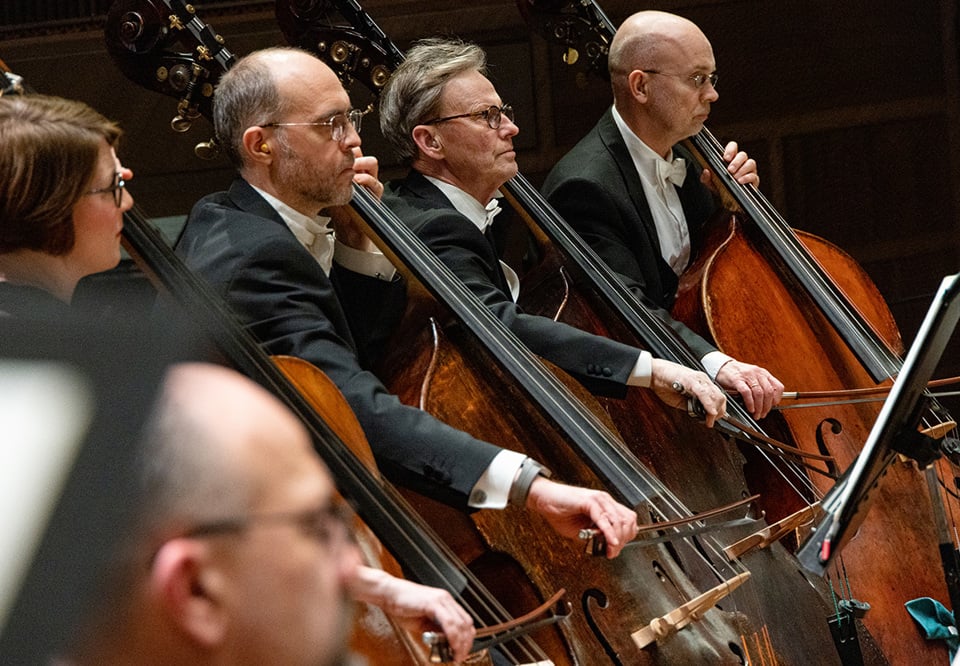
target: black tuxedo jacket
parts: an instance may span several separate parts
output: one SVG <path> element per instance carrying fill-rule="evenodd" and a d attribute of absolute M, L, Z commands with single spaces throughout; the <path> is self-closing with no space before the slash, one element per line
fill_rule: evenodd
<path fill-rule="evenodd" d="M 589 333 L 545 317 L 527 314 L 513 301 L 494 246 L 473 223 L 456 210 L 444 194 L 421 174 L 414 170 L 405 179 L 389 183 L 384 200 L 424 242 L 507 327 L 534 352 L 574 376 L 593 393 L 622 398 L 627 390 L 626 382 L 637 361 L 639 349 Z"/>
<path fill-rule="evenodd" d="M 405 406 L 359 363 L 350 327 L 340 301 L 344 294 L 365 295 L 363 304 L 374 320 L 378 302 L 403 296 L 404 284 L 386 282 L 340 270 L 329 279 L 309 252 L 301 245 L 273 208 L 245 181 L 238 178 L 227 192 L 215 193 L 199 201 L 192 210 L 176 248 L 189 267 L 201 274 L 223 297 L 270 355 L 292 355 L 307 360 L 324 371 L 340 389 L 362 425 L 383 473 L 393 481 L 455 506 L 465 508 L 471 489 L 500 449 L 441 423 L 422 410 Z"/>
<path fill-rule="evenodd" d="M 76 315 L 68 304 L 58 299 L 48 292 L 37 287 L 16 284 L 10 282 L 0 281 L 0 317 L 7 317 L 19 319 L 30 319 L 59 321 Z"/>
<path fill-rule="evenodd" d="M 541 189 L 545 197 L 636 295 L 652 305 L 656 314 L 678 332 L 692 350 L 700 357 L 716 349 L 666 312 L 673 305 L 678 283 L 677 276 L 661 256 L 659 240 L 651 212 L 638 173 L 609 109 L 589 133 L 554 166 Z M 700 245 L 702 228 L 715 208 L 711 194 L 699 181 L 701 169 L 687 150 L 677 144 L 674 154 L 687 160 L 687 176 L 678 191 L 691 237 L 691 255 L 695 256 Z"/>

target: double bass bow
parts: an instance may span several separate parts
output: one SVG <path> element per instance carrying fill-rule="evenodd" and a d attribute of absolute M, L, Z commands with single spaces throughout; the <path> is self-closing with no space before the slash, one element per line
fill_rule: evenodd
<path fill-rule="evenodd" d="M 738 185 L 725 170 L 720 145 L 705 128 L 690 140 L 691 148 L 716 176 L 729 206 L 741 214 L 714 225 L 715 241 L 684 274 L 673 314 L 703 335 L 712 336 L 719 348 L 734 356 L 750 358 L 798 389 L 867 387 L 898 372 L 899 335 L 886 305 L 864 272 L 849 257 L 821 239 L 791 229 L 755 187 Z M 834 573 L 849 589 L 848 570 L 874 606 L 864 619 L 889 659 L 905 661 L 938 651 L 913 632 L 902 632 L 903 625 L 910 622 L 901 604 L 918 596 L 949 596 L 955 607 L 958 602 L 955 582 L 945 589 L 943 579 L 925 564 L 938 556 L 938 537 L 930 523 L 916 520 L 920 515 L 940 514 L 941 496 L 928 494 L 923 476 L 910 464 L 898 463 L 889 468 L 871 515 L 840 561 L 850 565 Z M 835 477 L 857 454 L 877 413 L 874 407 L 861 405 L 790 410 L 782 415 L 798 447 L 833 458 L 826 471 Z M 589 53 L 591 70 L 604 76 L 606 51 L 616 29 L 595 3 L 541 3 L 528 1 L 519 3 L 524 14 L 539 13 L 537 24 L 575 53 Z M 807 498 L 788 489 L 780 493 L 783 507 L 767 506 L 785 513 L 822 495 L 833 481 L 820 473 L 812 478 L 815 495 Z M 939 540 L 948 580 L 956 581 L 956 548 L 944 534 Z M 949 430 L 951 419 L 933 402 L 927 425 Z M 751 487 L 771 497 L 777 490 L 762 473 L 751 476 Z M 939 483 L 949 504 L 954 484 Z M 904 579 L 903 567 L 918 574 Z"/>
<path fill-rule="evenodd" d="M 322 54 L 333 49 L 330 45 L 336 45 L 336 49 L 342 52 L 361 53 L 365 52 L 363 48 L 355 44 L 353 39 L 348 39 L 344 31 L 338 39 L 334 30 L 321 29 L 316 23 L 311 25 L 309 13 L 301 8 L 299 3 L 291 3 L 291 7 L 284 4 L 287 15 L 285 19 L 281 14 L 281 25 L 285 26 L 284 31 L 291 42 Z M 351 19 L 361 32 L 366 32 L 381 40 L 385 39 L 381 33 L 371 29 L 372 21 L 364 14 L 355 20 L 351 14 Z M 395 48 L 388 41 L 381 44 L 383 53 L 395 52 Z M 362 11 L 357 8 L 354 3 L 348 3 L 344 13 Z M 621 482 L 614 476 L 608 476 L 608 483 L 615 487 Z M 286 27 L 292 21 L 290 14 L 301 22 L 298 26 Z M 792 599 L 785 597 L 780 600 L 785 606 L 796 600 L 796 596 Z M 820 644 L 827 646 L 828 651 L 833 648 L 829 644 L 829 638 L 825 638 Z M 534 361 L 521 359 L 523 364 L 529 367 Z M 410 264 L 411 260 L 407 257 L 400 257 L 405 263 Z M 379 228 L 374 231 L 382 237 L 383 233 Z M 363 58 L 357 57 L 355 62 L 363 62 Z M 825 606 L 820 612 L 825 615 Z M 282 11 L 278 3 L 278 14 Z M 390 248 L 395 254 L 397 248 Z M 376 61 L 377 57 L 372 57 L 371 61 Z M 342 8 L 345 3 L 338 3 Z M 625 466 L 631 463 L 620 463 Z M 312 10 L 320 10 L 312 6 Z M 462 323 L 464 318 L 458 317 Z M 809 658 L 810 651 L 805 654 Z M 443 279 L 440 284 L 448 281 Z M 450 280 L 456 280 L 451 275 Z"/>
<path fill-rule="evenodd" d="M 708 591 L 707 595 L 692 595 L 694 599 L 686 598 L 677 606 L 684 613 L 671 615 L 667 612 L 660 618 L 653 635 L 669 635 L 671 627 L 684 630 L 680 637 L 675 637 L 665 646 L 658 649 L 665 654 L 682 654 L 677 650 L 686 649 L 683 653 L 692 658 L 709 658 L 705 641 L 694 642 L 692 637 L 696 635 L 700 627 L 710 624 L 718 613 L 711 610 L 713 602 L 718 598 L 718 594 Z M 636 580 L 646 579 L 647 586 L 652 588 L 656 584 L 662 585 L 653 571 L 635 573 Z M 710 655 L 717 654 L 720 649 L 727 651 L 727 643 L 731 640 L 735 640 L 736 633 L 729 632 L 718 646 L 710 645 Z M 674 567 L 668 560 L 659 568 L 664 574 L 672 571 Z M 551 544 L 557 552 L 569 547 L 565 544 Z M 685 584 L 680 575 L 673 577 L 673 584 Z M 692 626 L 687 625 L 705 613 L 706 617 Z M 591 658 L 588 653 L 583 653 L 583 659 L 589 662 Z M 541 589 L 553 585 L 547 580 Z M 720 589 L 730 587 L 733 583 L 725 583 Z M 636 601 L 641 601 L 644 597 L 637 594 Z M 571 570 L 570 575 L 575 576 L 577 571 Z M 667 610 L 673 613 L 672 607 L 667 605 Z M 695 604 L 690 605 L 692 600 L 700 600 Z M 693 651 L 688 645 L 693 642 Z M 665 550 L 662 556 L 669 556 Z M 595 558 L 593 562 L 602 562 Z M 357 193 L 362 197 L 364 192 Z M 679 596 L 672 592 L 673 597 Z"/>
<path fill-rule="evenodd" d="M 202 280 L 189 271 L 136 208 L 125 215 L 124 245 L 156 286 L 172 296 L 213 343 L 227 362 L 274 393 L 301 419 L 344 496 L 416 579 L 423 583 L 449 590 L 474 617 L 478 625 L 499 624 L 481 629 L 474 647 L 481 652 L 495 645 L 515 663 L 550 663 L 543 651 L 525 635 L 532 625 L 544 623 L 531 615 L 521 624 L 509 616 L 496 599 L 465 569 L 393 489 L 378 477 L 341 438 L 340 432 L 364 439 L 351 413 L 341 405 L 331 411 L 331 399 L 340 395 L 315 368 L 299 361 L 269 359 L 251 336 L 242 328 L 225 305 Z M 396 664 L 423 663 L 447 660 L 443 644 L 435 635 L 430 655 L 399 631 L 394 639 L 383 638 L 382 620 L 373 620 L 365 625 L 364 650 L 373 663 Z M 129 2 L 123 9 L 123 18 L 141 20 L 151 11 L 157 13 L 158 6 L 147 0 L 134 13 Z M 555 594 L 550 601 L 557 609 L 546 621 L 553 622 L 567 615 L 566 607 Z M 184 12 L 184 24 L 196 18 L 182 3 L 168 8 Z M 378 544 L 365 540 L 368 553 L 383 561 Z M 399 568 L 386 557 L 388 570 L 399 573 Z M 138 53 L 137 58 L 145 57 L 157 44 Z M 310 388 L 309 394 L 297 389 Z M 223 51 L 222 40 L 216 42 Z"/>

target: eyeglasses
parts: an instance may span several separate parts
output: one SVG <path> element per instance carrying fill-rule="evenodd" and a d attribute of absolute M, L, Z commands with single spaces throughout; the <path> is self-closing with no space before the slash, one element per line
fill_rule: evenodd
<path fill-rule="evenodd" d="M 490 128 L 495 130 L 500 128 L 502 117 L 504 116 L 512 122 L 514 121 L 514 109 L 508 104 L 500 106 L 494 105 L 480 111 L 449 116 L 426 121 L 422 124 L 429 125 L 433 125 L 460 118 L 475 117 L 480 117 L 484 119 Z"/>
<path fill-rule="evenodd" d="M 331 129 L 331 139 L 339 143 L 343 142 L 347 135 L 347 128 L 351 124 L 359 135 L 361 129 L 362 119 L 366 111 L 358 109 L 352 109 L 346 112 L 339 112 L 331 116 L 327 120 L 310 122 L 272 122 L 259 125 L 264 128 L 271 127 L 312 126 L 329 126 Z"/>
<path fill-rule="evenodd" d="M 123 193 L 125 186 L 125 181 L 120 172 L 116 172 L 112 186 L 105 188 L 97 189 L 86 192 L 85 195 L 92 195 L 104 193 L 113 193 L 113 197 L 116 205 L 119 209 L 122 205 Z"/>
<path fill-rule="evenodd" d="M 303 511 L 253 514 L 243 517 L 227 519 L 197 525 L 182 533 L 181 537 L 193 538 L 242 532 L 257 525 L 293 523 L 307 536 L 324 545 L 329 545 L 338 540 L 345 541 L 349 532 L 347 526 L 352 512 L 343 504 L 331 504 L 320 508 Z"/>
<path fill-rule="evenodd" d="M 656 70 L 641 70 L 649 74 L 658 74 L 671 77 L 689 80 L 693 82 L 694 87 L 698 89 L 702 88 L 705 83 L 709 81 L 712 87 L 716 87 L 718 79 L 718 74 L 714 72 L 710 74 L 697 73 L 687 76 L 663 72 Z"/>

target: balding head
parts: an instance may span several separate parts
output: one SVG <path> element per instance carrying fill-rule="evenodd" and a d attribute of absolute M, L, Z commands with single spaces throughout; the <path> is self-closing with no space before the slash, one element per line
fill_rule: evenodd
<path fill-rule="evenodd" d="M 618 29 L 611 44 L 608 63 L 615 98 L 620 102 L 626 93 L 630 71 L 638 69 L 666 69 L 674 65 L 688 67 L 688 60 L 702 59 L 704 50 L 709 51 L 712 60 L 712 50 L 706 37 L 694 23 L 680 16 L 660 11 L 642 11 L 629 16 Z"/>
<path fill-rule="evenodd" d="M 73 655 L 77 663 L 127 663 L 131 655 L 137 663 L 251 663 L 330 664 L 342 651 L 348 615 L 342 580 L 355 564 L 330 531 L 317 532 L 316 520 L 326 521 L 335 492 L 330 476 L 312 448 L 306 429 L 283 404 L 261 387 L 232 370 L 208 364 L 184 364 L 169 370 L 142 449 L 141 475 L 144 492 L 137 525 L 112 570 L 110 584 L 98 611 L 78 635 Z"/>
<path fill-rule="evenodd" d="M 308 437 L 302 425 L 279 401 L 253 382 L 228 369 L 208 364 L 185 364 L 173 368 L 168 374 L 146 450 L 144 481 L 147 493 L 147 515 L 154 531 L 164 532 L 227 515 L 240 515 L 250 510 L 263 492 L 264 476 L 272 466 L 290 459 L 311 461 L 312 454 Z"/>
<path fill-rule="evenodd" d="M 609 67 L 616 111 L 632 132 L 659 155 L 666 157 L 676 143 L 700 131 L 709 115 L 711 104 L 719 98 L 714 85 L 716 65 L 711 45 L 701 30 L 687 19 L 666 12 L 644 11 L 633 15 L 625 21 L 615 35 L 609 54 Z"/>
<path fill-rule="evenodd" d="M 241 168 L 246 164 L 243 143 L 243 133 L 249 127 L 287 119 L 307 90 L 312 90 L 317 80 L 340 88 L 335 74 L 318 58 L 306 51 L 290 47 L 274 47 L 253 52 L 237 61 L 221 79 L 214 94 L 213 111 L 215 132 L 224 151 L 236 167 Z"/>

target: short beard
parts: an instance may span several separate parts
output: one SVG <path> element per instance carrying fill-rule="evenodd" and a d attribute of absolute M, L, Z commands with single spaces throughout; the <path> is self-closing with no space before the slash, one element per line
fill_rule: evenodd
<path fill-rule="evenodd" d="M 301 158 L 285 138 L 278 133 L 278 142 L 280 163 L 277 176 L 278 180 L 286 186 L 295 190 L 299 196 L 317 204 L 317 211 L 328 207 L 347 204 L 351 200 L 353 192 L 352 185 L 342 188 L 337 181 L 346 161 L 340 163 L 336 172 L 320 172 Z"/>

